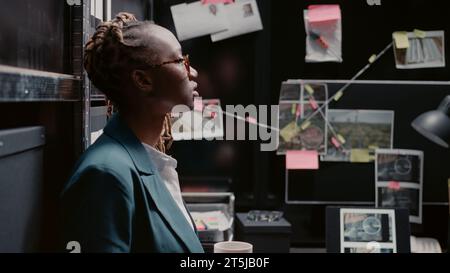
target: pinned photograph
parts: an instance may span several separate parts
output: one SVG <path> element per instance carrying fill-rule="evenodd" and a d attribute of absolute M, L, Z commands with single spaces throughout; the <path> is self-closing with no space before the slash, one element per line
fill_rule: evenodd
<path fill-rule="evenodd" d="M 395 154 L 377 153 L 377 181 L 396 181 L 401 182 L 420 183 L 421 179 L 421 164 L 422 164 L 420 155 L 414 154 Z"/>
<path fill-rule="evenodd" d="M 376 149 L 375 174 L 375 198 L 377 207 L 404 208 L 408 208 L 410 215 L 410 222 L 415 223 L 422 223 L 422 206 L 423 198 L 422 194 L 423 188 L 423 152 L 412 150 L 402 150 Z"/>
<path fill-rule="evenodd" d="M 306 117 L 314 111 L 310 105 L 305 103 L 292 103 L 280 102 L 280 109 L 279 123 L 280 127 L 280 145 L 279 143 L 277 154 L 284 154 L 289 150 L 299 150 L 316 151 L 320 154 L 326 154 L 326 141 L 327 128 L 325 123 L 325 119 L 321 114 L 316 115 L 307 122 L 302 116 Z M 322 111 L 326 117 L 326 108 Z"/>
<path fill-rule="evenodd" d="M 409 209 L 410 215 L 415 219 L 419 218 L 420 214 L 420 188 L 394 188 L 387 186 L 389 187 L 382 187 L 378 188 L 378 194 L 377 203 L 378 207 L 393 208 L 405 208 Z"/>
<path fill-rule="evenodd" d="M 322 111 L 323 115 L 319 114 L 314 116 L 308 121 L 305 119 L 312 114 L 316 110 L 309 104 L 304 102 L 302 105 L 303 113 L 303 118 L 299 120 L 300 132 L 300 136 L 303 148 L 307 150 L 314 150 L 321 154 L 326 154 L 326 139 L 327 129 L 325 121 L 326 117 L 326 113 L 327 109 L 325 107 Z M 321 104 L 318 104 L 318 108 L 322 106 Z M 308 123 L 305 125 L 306 122 Z"/>
<path fill-rule="evenodd" d="M 445 59 L 445 35 L 444 31 L 424 31 L 416 30 L 413 32 L 405 32 L 399 31 L 393 33 L 394 46 L 394 50 L 396 65 L 397 69 L 410 69 L 425 68 L 444 67 L 446 66 Z"/>
<path fill-rule="evenodd" d="M 360 163 L 373 162 L 375 158 L 375 149 L 384 148 L 388 149 L 393 147 L 394 124 L 394 112 L 381 110 L 356 110 L 334 109 L 328 109 L 328 121 L 337 135 L 342 136 L 340 141 L 335 135 L 328 130 L 328 141 L 327 154 L 321 158 L 324 161 L 336 161 Z"/>
<path fill-rule="evenodd" d="M 285 154 L 287 150 L 299 150 L 316 151 L 321 155 L 326 154 L 327 144 L 326 140 L 327 130 L 326 120 L 327 114 L 327 107 L 322 108 L 319 113 L 313 116 L 312 115 L 318 108 L 322 107 L 328 96 L 327 88 L 326 84 L 316 83 L 301 85 L 295 83 L 283 82 L 280 93 L 280 109 L 279 116 L 280 142 L 278 147 L 277 154 Z"/>

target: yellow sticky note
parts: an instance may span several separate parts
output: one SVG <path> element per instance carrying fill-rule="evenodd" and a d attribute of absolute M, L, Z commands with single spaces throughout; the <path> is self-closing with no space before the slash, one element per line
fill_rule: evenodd
<path fill-rule="evenodd" d="M 353 162 L 357 162 L 362 163 L 369 162 L 371 161 L 368 149 L 352 149 L 351 152 L 351 157 L 350 161 Z"/>
<path fill-rule="evenodd" d="M 295 121 L 293 121 L 286 126 L 280 131 L 280 136 L 285 140 L 283 141 L 289 142 L 299 133 L 299 129 Z"/>
<path fill-rule="evenodd" d="M 337 101 L 343 96 L 343 91 L 341 91 L 337 92 L 334 96 L 334 100 Z"/>
<path fill-rule="evenodd" d="M 393 38 L 395 42 L 396 46 L 396 48 L 401 49 L 405 49 L 409 48 L 409 44 L 408 33 L 404 31 L 393 32 Z"/>
<path fill-rule="evenodd" d="M 416 37 L 421 38 L 425 38 L 426 36 L 426 32 L 418 29 L 414 29 L 414 35 L 415 33 Z"/>
<path fill-rule="evenodd" d="M 314 89 L 310 86 L 312 85 L 307 84 L 304 86 L 306 91 L 311 95 L 313 95 L 314 91 Z"/>
<path fill-rule="evenodd" d="M 311 122 L 309 121 L 305 121 L 301 126 L 301 130 L 305 130 L 307 128 L 311 125 Z"/>
<path fill-rule="evenodd" d="M 345 144 L 346 142 L 345 138 L 341 135 L 339 134 L 336 136 L 341 144 Z"/>
<path fill-rule="evenodd" d="M 372 63 L 376 60 L 377 56 L 378 55 L 374 54 L 369 58 L 369 63 Z"/>

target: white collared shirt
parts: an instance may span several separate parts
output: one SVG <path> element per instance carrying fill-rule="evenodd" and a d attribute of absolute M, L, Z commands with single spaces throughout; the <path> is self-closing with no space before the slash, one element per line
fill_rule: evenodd
<path fill-rule="evenodd" d="M 192 229 L 194 229 L 190 216 L 185 207 L 183 201 L 180 188 L 178 174 L 176 170 L 177 164 L 177 160 L 170 156 L 166 154 L 159 151 L 153 147 L 145 143 L 142 143 L 146 150 L 151 160 L 154 164 L 166 187 L 171 194 L 174 200 L 181 211 L 185 217 Z"/>

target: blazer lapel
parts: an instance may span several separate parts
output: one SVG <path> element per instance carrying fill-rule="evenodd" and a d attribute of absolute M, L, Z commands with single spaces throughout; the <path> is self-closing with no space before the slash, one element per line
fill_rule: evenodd
<path fill-rule="evenodd" d="M 157 207 L 161 214 L 167 221 L 170 227 L 173 231 L 191 252 L 198 252 L 203 249 L 196 234 L 192 229 L 192 228 L 176 204 L 166 187 L 162 183 L 162 181 L 158 174 L 157 175 L 145 176 L 141 176 L 144 185 Z"/>
<path fill-rule="evenodd" d="M 140 174 L 144 186 L 156 205 L 157 209 L 169 224 L 172 230 L 186 246 L 192 252 L 199 252 L 203 250 L 196 234 L 189 225 L 184 216 L 178 207 L 170 193 L 167 189 L 155 168 L 153 163 L 150 159 L 144 147 L 128 126 L 121 120 L 120 115 L 115 114 L 108 123 L 103 132 L 116 140 L 126 149 L 133 161 L 136 168 Z"/>

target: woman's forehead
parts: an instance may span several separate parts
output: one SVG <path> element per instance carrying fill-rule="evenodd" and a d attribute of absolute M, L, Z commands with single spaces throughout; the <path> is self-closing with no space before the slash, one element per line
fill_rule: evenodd
<path fill-rule="evenodd" d="M 149 46 L 153 47 L 158 53 L 164 56 L 169 57 L 174 55 L 178 56 L 182 54 L 181 46 L 177 39 L 173 34 L 173 33 L 166 29 L 162 27 L 155 25 L 151 25 L 151 28 L 148 33 L 151 36 L 150 39 L 153 42 Z"/>

